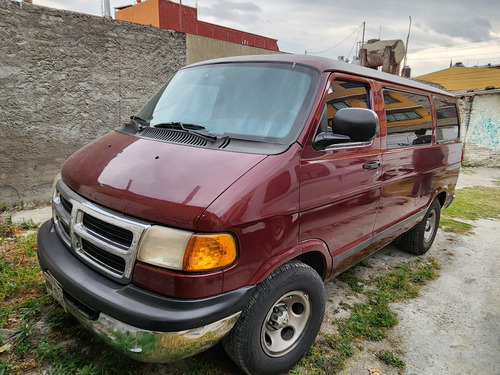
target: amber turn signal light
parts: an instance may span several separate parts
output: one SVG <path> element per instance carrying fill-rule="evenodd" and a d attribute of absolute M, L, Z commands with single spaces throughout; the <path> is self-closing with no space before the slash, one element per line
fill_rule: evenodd
<path fill-rule="evenodd" d="M 236 258 L 237 254 L 236 245 L 233 237 L 228 234 L 195 234 L 190 239 L 185 250 L 183 262 L 183 271 L 206 271 L 224 267 L 232 263 Z"/>

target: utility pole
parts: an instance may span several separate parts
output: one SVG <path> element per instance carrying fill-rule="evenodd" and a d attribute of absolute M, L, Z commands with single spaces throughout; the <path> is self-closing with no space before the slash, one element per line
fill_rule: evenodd
<path fill-rule="evenodd" d="M 360 52 L 363 48 L 365 37 L 365 20 L 363 23 L 362 40 Z M 360 60 L 360 66 L 364 66 L 364 55 L 365 54 L 361 53 Z"/>

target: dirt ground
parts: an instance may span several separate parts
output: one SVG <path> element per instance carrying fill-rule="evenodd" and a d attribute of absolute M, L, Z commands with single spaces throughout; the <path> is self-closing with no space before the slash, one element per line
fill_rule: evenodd
<path fill-rule="evenodd" d="M 399 324 L 389 331 L 389 337 L 381 342 L 362 342 L 363 349 L 348 360 L 342 375 L 371 374 L 364 366 L 372 366 L 385 375 L 398 374 L 413 375 L 466 374 L 471 375 L 500 374 L 500 220 L 481 220 L 473 222 L 475 228 L 472 234 L 467 236 L 439 231 L 434 244 L 424 258 L 434 258 L 441 266 L 440 277 L 424 286 L 419 297 L 404 302 L 391 304 L 391 308 L 397 313 Z M 376 274 L 393 265 L 412 260 L 414 256 L 405 253 L 391 245 L 366 260 L 372 267 L 367 271 Z M 459 188 L 470 186 L 494 186 L 494 180 L 500 180 L 500 169 L 484 169 L 463 170 L 459 180 Z M 327 292 L 330 297 L 329 308 L 332 312 L 340 299 L 349 303 L 356 302 L 357 296 L 342 282 L 335 280 L 327 285 Z M 395 369 L 380 362 L 374 354 L 382 350 L 391 350 L 407 363 L 403 370 Z M 328 324 L 324 323 L 322 329 L 328 331 Z"/>

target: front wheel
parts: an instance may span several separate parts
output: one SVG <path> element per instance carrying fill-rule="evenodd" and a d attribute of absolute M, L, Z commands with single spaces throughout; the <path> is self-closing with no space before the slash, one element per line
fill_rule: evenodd
<path fill-rule="evenodd" d="M 422 221 L 413 228 L 401 236 L 401 245 L 404 250 L 412 254 L 421 255 L 427 252 L 430 248 L 435 238 L 439 226 L 441 205 L 437 198 L 435 199 L 429 207 Z"/>
<path fill-rule="evenodd" d="M 264 281 L 257 286 L 249 303 L 243 310 L 236 324 L 231 331 L 223 340 L 224 348 L 233 361 L 244 371 L 248 374 L 280 374 L 294 366 L 302 357 L 312 344 L 320 328 L 325 308 L 325 296 L 323 283 L 317 272 L 307 265 L 299 261 L 291 261 L 272 272 Z"/>

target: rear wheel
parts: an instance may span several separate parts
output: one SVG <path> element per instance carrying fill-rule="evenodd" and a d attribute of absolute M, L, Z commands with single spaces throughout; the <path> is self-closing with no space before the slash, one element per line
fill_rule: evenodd
<path fill-rule="evenodd" d="M 439 201 L 436 198 L 429 207 L 422 221 L 410 230 L 401 236 L 401 245 L 404 250 L 412 254 L 421 255 L 427 252 L 430 248 L 435 238 L 439 226 L 441 205 Z"/>
<path fill-rule="evenodd" d="M 232 331 L 224 338 L 223 343 L 226 352 L 238 366 L 248 374 L 280 374 L 294 366 L 302 357 L 312 344 L 320 328 L 324 312 L 325 302 L 324 284 L 316 271 L 300 261 L 290 261 L 276 270 L 257 286 L 249 303 L 244 309 Z"/>

